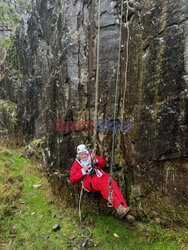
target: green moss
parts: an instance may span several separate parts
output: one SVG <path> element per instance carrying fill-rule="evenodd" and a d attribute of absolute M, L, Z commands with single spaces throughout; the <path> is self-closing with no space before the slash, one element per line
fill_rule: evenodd
<path fill-rule="evenodd" d="M 160 223 L 164 225 L 172 226 L 176 228 L 180 227 L 184 227 L 188 222 L 188 212 L 186 208 L 186 206 L 179 205 L 169 197 L 162 196 L 162 194 L 155 192 L 156 193 L 152 192 L 146 195 L 148 196 L 144 198 L 142 198 L 142 208 L 147 217 L 151 219 L 152 218 L 154 219 L 156 217 L 160 219 Z M 174 204 L 174 206 L 171 205 Z"/>
<path fill-rule="evenodd" d="M 0 47 L 1 49 L 9 47 L 11 43 L 10 38 L 6 39 L 8 38 L 4 38 L 1 40 Z"/>
<path fill-rule="evenodd" d="M 33 160 L 36 163 L 41 163 L 42 165 L 42 153 L 45 149 L 46 138 L 44 137 L 36 139 L 35 139 L 30 142 L 25 148 L 24 146 L 22 153 Z"/>
<path fill-rule="evenodd" d="M 182 244 L 182 247 L 185 246 L 188 241 L 188 234 L 187 230 L 182 229 L 180 230 L 175 230 L 168 228 L 163 228 L 159 225 L 154 224 L 156 223 L 150 222 L 148 223 L 139 223 L 139 226 L 138 224 L 137 228 L 139 232 L 144 234 L 150 242 L 154 243 L 155 242 L 167 242 L 174 241 L 178 242 Z"/>
<path fill-rule="evenodd" d="M 123 166 L 124 162 L 123 155 L 119 153 L 115 155 L 114 159 L 114 163 L 120 166 Z"/>
<path fill-rule="evenodd" d="M 9 64 L 10 68 L 17 68 L 18 66 L 18 57 L 15 44 L 15 38 L 14 35 L 11 39 L 10 45 L 9 48 L 10 64 L 10 66 Z"/>
<path fill-rule="evenodd" d="M 37 147 L 39 150 L 43 148 L 42 147 L 45 142 L 45 137 L 43 137 L 41 138 L 35 139 L 30 142 L 29 145 L 30 146 Z"/>
<path fill-rule="evenodd" d="M 19 71 L 21 70 L 15 69 L 13 71 L 14 75 L 19 77 L 21 80 L 23 78 L 23 74 Z"/>
<path fill-rule="evenodd" d="M 4 111 L 5 112 L 10 123 L 13 123 L 16 121 L 17 117 L 17 105 L 14 103 L 8 100 L 0 100 L 0 109 Z M 10 125 L 12 124 L 8 124 Z"/>
<path fill-rule="evenodd" d="M 127 225 L 120 225 L 119 222 L 110 216 L 97 215 L 87 211 L 85 211 L 81 214 L 85 224 L 90 226 L 94 224 L 93 230 L 94 240 L 95 244 L 101 249 L 179 249 L 181 244 L 181 247 L 186 247 L 187 243 L 187 239 L 188 233 L 184 230 L 174 230 L 162 227 L 153 223 L 139 223 L 134 226 L 134 230 L 129 230 Z"/>
<path fill-rule="evenodd" d="M 1 15 L 0 16 L 0 20 L 2 24 L 10 27 L 15 28 L 18 24 L 21 19 L 21 15 L 26 12 L 27 7 L 29 3 L 29 1 L 23 0 L 15 0 L 13 5 L 12 1 L 8 0 L 7 1 L 1 0 L 0 1 L 0 11 Z M 16 6 L 19 9 L 20 13 L 16 10 Z"/>
<path fill-rule="evenodd" d="M 162 8 L 160 21 L 161 25 L 161 30 L 166 28 L 167 22 L 167 12 L 168 14 L 167 7 L 167 1 L 165 0 L 161 2 Z"/>

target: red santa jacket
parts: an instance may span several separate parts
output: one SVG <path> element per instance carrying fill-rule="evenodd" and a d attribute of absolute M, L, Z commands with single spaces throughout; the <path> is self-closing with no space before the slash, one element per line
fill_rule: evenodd
<path fill-rule="evenodd" d="M 94 185 L 98 177 L 97 177 L 95 173 L 93 177 L 89 174 L 87 173 L 84 175 L 82 171 L 83 168 L 81 164 L 78 160 L 75 160 L 71 169 L 70 179 L 72 183 L 76 183 L 80 181 L 83 181 L 83 186 L 86 191 L 93 192 L 98 191 L 96 190 L 95 189 L 95 185 Z M 102 157 L 96 156 L 96 158 L 98 161 L 96 165 L 96 168 L 100 170 L 105 166 L 105 161 Z M 92 188 L 91 185 L 91 178 L 92 180 Z M 91 152 L 89 154 L 91 157 Z M 92 160 L 91 163 L 93 163 Z M 103 170 L 102 172 L 104 173 Z"/>

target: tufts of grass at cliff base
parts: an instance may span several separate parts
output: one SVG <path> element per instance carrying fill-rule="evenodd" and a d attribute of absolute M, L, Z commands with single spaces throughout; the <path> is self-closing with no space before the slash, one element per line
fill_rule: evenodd
<path fill-rule="evenodd" d="M 59 202 L 59 206 L 55 204 L 55 199 L 52 194 L 49 184 L 43 174 L 38 171 L 36 167 L 30 160 L 22 158 L 18 150 L 8 149 L 0 145 L 0 247 L 7 247 L 9 249 L 78 249 L 83 239 L 82 230 L 79 226 L 79 218 L 77 209 L 68 208 Z M 82 218 L 84 225 L 92 230 L 92 236 L 96 249 L 184 249 L 185 245 L 186 237 L 183 232 L 166 231 L 158 226 L 153 225 L 141 224 L 136 230 L 130 229 L 125 225 L 121 224 L 115 217 L 98 215 L 87 211 L 82 211 Z M 51 229 L 57 222 L 61 229 L 55 232 Z M 43 185 L 37 189 L 32 187 L 36 184 Z"/>
<path fill-rule="evenodd" d="M 171 229 L 167 228 L 163 228 L 159 225 L 151 223 L 136 223 L 136 225 L 132 227 L 130 224 L 123 224 L 118 221 L 111 216 L 97 215 L 91 212 L 85 211 L 81 213 L 86 227 L 94 224 L 93 229 L 94 240 L 96 245 L 101 249 L 157 249 L 155 250 L 162 249 L 187 249 L 188 244 L 188 232 L 184 229 L 181 231 L 175 231 Z"/>
<path fill-rule="evenodd" d="M 54 202 L 51 198 L 51 190 L 45 178 L 28 159 L 24 159 L 16 150 L 9 150 L 1 146 L 0 149 L 0 248 L 3 246 L 9 246 L 10 249 L 40 249 L 45 248 L 52 249 L 61 247 L 63 249 L 67 249 L 67 244 L 74 233 L 77 236 L 75 242 L 80 241 L 79 231 L 77 227 L 71 223 L 71 218 L 65 217 L 65 211 L 53 204 Z M 54 232 L 52 228 L 57 222 L 61 229 L 55 232 Z M 41 188 L 35 189 L 32 187 L 36 184 L 42 184 Z M 48 239 L 43 239 L 46 235 Z"/>

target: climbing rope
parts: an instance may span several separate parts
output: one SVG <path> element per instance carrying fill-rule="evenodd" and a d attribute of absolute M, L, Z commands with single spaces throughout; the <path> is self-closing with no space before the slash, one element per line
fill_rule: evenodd
<path fill-rule="evenodd" d="M 113 205 L 113 178 L 112 180 L 113 173 L 114 157 L 114 153 L 115 135 L 115 131 L 117 108 L 118 93 L 119 87 L 119 81 L 120 67 L 121 51 L 122 33 L 122 25 L 123 7 L 124 1 L 122 0 L 121 3 L 121 9 L 120 26 L 119 44 L 118 59 L 117 66 L 116 83 L 115 99 L 114 106 L 114 113 L 113 126 L 112 143 L 112 149 L 111 162 L 110 173 L 111 177 L 109 178 L 108 185 L 108 207 L 112 207 Z"/>
<path fill-rule="evenodd" d="M 81 201 L 83 193 L 83 185 L 82 183 L 81 193 L 80 191 L 79 206 L 79 213 L 80 223 L 82 224 L 81 227 L 83 229 L 82 232 L 82 236 L 86 238 L 90 238 L 91 237 L 93 233 L 91 229 L 89 227 L 85 227 L 82 222 L 81 215 Z M 85 231 L 88 230 L 89 232 L 89 234 L 86 234 Z"/>
<path fill-rule="evenodd" d="M 127 9 L 126 12 L 126 23 L 127 33 L 126 48 L 126 55 L 125 70 L 125 75 L 124 90 L 123 98 L 122 113 L 122 127 L 123 125 L 124 114 L 125 106 L 125 98 L 127 83 L 127 72 L 128 66 L 129 50 L 128 52 L 129 48 L 129 43 L 130 35 L 129 24 L 128 20 L 129 10 L 129 0 L 126 0 Z"/>
<path fill-rule="evenodd" d="M 92 231 L 89 227 L 85 227 L 82 223 L 81 214 L 81 201 L 83 193 L 83 186 L 82 184 L 81 192 L 80 192 L 79 207 L 79 213 L 80 223 L 82 224 L 81 227 L 83 229 L 82 232 L 82 236 L 86 238 L 89 237 L 87 238 L 91 237 L 93 232 Z M 88 230 L 89 232 L 89 234 L 86 234 L 85 231 Z"/>
<path fill-rule="evenodd" d="M 120 66 L 121 50 L 122 34 L 122 25 L 123 7 L 124 1 L 122 0 L 121 3 L 121 11 L 120 26 L 120 30 L 119 43 L 118 60 L 117 66 L 116 83 L 115 99 L 114 106 L 114 112 L 113 127 L 112 144 L 112 148 L 111 165 L 111 177 L 113 173 L 114 156 L 114 152 L 115 136 L 115 128 L 116 122 L 117 106 L 118 93 L 119 87 L 119 82 Z"/>
<path fill-rule="evenodd" d="M 81 201 L 83 193 L 83 186 L 82 184 L 81 193 L 80 191 L 79 205 L 79 213 L 80 223 L 82 223 L 81 214 Z"/>
<path fill-rule="evenodd" d="M 93 151 L 95 154 L 96 148 L 96 140 L 97 124 L 97 120 L 98 104 L 98 94 L 99 78 L 99 65 L 100 49 L 100 34 L 101 18 L 101 0 L 99 0 L 98 11 L 98 33 L 97 50 L 97 63 L 96 78 L 96 82 L 95 99 L 95 112 L 94 123 L 94 127 L 93 144 Z"/>
<path fill-rule="evenodd" d="M 93 152 L 95 155 L 96 147 L 96 138 L 97 124 L 97 120 L 98 102 L 98 94 L 99 76 L 99 67 L 100 49 L 100 34 L 101 16 L 101 0 L 99 0 L 98 9 L 98 33 L 97 50 L 97 65 L 96 78 L 96 82 L 95 99 L 95 109 L 94 126 L 93 144 Z M 92 230 L 89 228 L 85 228 L 82 226 L 84 229 L 83 228 L 82 235 L 84 237 L 91 237 L 92 233 Z M 83 193 L 83 184 L 80 192 L 79 207 L 79 213 L 80 223 L 82 223 L 81 216 L 81 201 Z M 89 236 L 87 235 L 85 235 L 85 230 L 89 230 L 90 233 Z"/>
<path fill-rule="evenodd" d="M 115 99 L 114 108 L 114 116 L 113 125 L 112 146 L 112 151 L 111 162 L 110 173 L 111 177 L 109 178 L 108 187 L 108 205 L 110 208 L 113 204 L 113 197 L 112 195 L 113 191 L 113 187 L 112 183 L 113 181 L 112 176 L 113 174 L 114 156 L 115 132 L 117 108 L 118 93 L 119 87 L 120 62 L 121 57 L 121 53 L 122 31 L 122 26 L 123 8 L 124 0 L 122 0 L 121 3 L 121 8 L 120 29 L 119 43 L 118 60 L 117 66 L 116 83 Z M 96 143 L 97 121 L 98 101 L 98 97 L 99 75 L 99 69 L 100 47 L 100 36 L 101 14 L 101 0 L 99 0 L 98 19 L 98 31 L 97 52 L 97 60 L 96 81 L 95 102 L 95 112 L 94 125 L 93 146 L 93 152 L 95 155 L 96 147 Z M 126 49 L 126 53 L 125 74 L 125 82 L 124 87 L 123 102 L 122 123 L 123 125 L 124 111 L 125 103 L 125 99 L 127 80 L 128 59 L 129 53 L 128 55 L 129 43 L 129 25 L 128 20 L 129 8 L 129 4 L 128 0 L 126 0 L 127 9 L 126 14 L 127 34 Z"/>

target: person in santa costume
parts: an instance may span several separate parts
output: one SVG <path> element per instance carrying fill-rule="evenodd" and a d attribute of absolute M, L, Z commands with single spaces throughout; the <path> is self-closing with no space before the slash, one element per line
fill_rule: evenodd
<path fill-rule="evenodd" d="M 75 161 L 71 169 L 70 179 L 72 183 L 76 183 L 81 181 L 84 189 L 89 192 L 94 192 L 99 191 L 106 200 L 108 200 L 108 183 L 110 176 L 102 170 L 105 165 L 105 160 L 102 158 L 88 151 L 85 145 L 83 143 L 77 147 L 77 156 Z M 112 192 L 113 200 L 113 207 L 116 209 L 117 213 L 121 219 L 125 217 L 129 221 L 134 221 L 135 219 L 130 213 L 130 209 L 127 205 L 116 182 L 114 179 L 112 183 L 113 189 L 113 194 Z"/>

